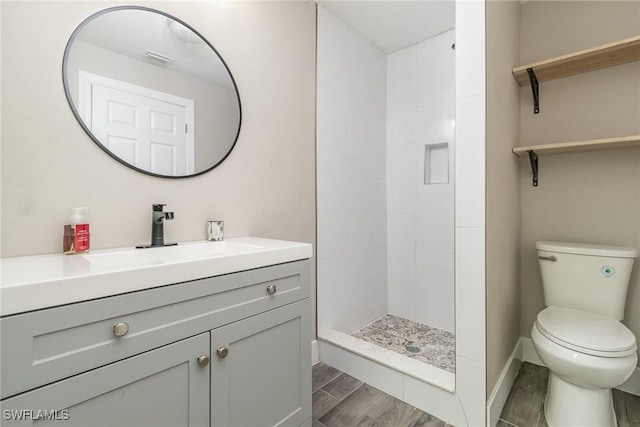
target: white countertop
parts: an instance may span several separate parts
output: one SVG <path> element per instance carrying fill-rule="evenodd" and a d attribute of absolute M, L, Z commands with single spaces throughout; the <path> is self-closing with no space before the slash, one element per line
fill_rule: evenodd
<path fill-rule="evenodd" d="M 114 295 L 203 278 L 304 259 L 312 257 L 312 244 L 248 237 L 240 237 L 217 242 L 202 241 L 181 243 L 177 246 L 145 249 L 124 248 L 92 251 L 87 254 L 66 255 L 58 254 L 30 256 L 0 259 L 0 315 L 2 316 Z"/>

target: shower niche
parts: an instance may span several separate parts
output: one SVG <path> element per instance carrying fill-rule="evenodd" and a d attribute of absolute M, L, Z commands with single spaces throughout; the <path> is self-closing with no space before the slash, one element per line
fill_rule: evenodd
<path fill-rule="evenodd" d="M 428 145 L 424 145 L 424 185 L 435 184 L 449 184 L 449 152 L 448 143 L 444 143 Z"/>

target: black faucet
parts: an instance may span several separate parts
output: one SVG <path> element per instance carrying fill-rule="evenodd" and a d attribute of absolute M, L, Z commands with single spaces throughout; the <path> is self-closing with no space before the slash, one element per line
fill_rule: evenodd
<path fill-rule="evenodd" d="M 164 224 L 163 220 L 174 220 L 174 212 L 163 212 L 163 208 L 167 204 L 152 204 L 152 220 L 151 245 L 139 245 L 135 248 L 146 248 L 168 246 L 173 246 L 178 244 L 176 243 L 164 243 Z"/>

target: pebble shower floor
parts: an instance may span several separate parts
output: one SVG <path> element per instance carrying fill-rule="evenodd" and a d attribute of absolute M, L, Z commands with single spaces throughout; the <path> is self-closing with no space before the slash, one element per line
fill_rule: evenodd
<path fill-rule="evenodd" d="M 352 336 L 400 354 L 423 362 L 444 370 L 455 373 L 455 333 L 421 324 L 402 318 L 388 314 L 365 327 L 353 333 Z"/>

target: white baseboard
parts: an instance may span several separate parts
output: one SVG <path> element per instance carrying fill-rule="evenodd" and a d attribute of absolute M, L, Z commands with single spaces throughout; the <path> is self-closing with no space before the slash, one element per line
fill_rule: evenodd
<path fill-rule="evenodd" d="M 311 343 L 311 354 L 312 358 L 311 362 L 312 366 L 320 362 L 319 358 L 318 345 L 318 344 L 317 340 L 313 340 Z"/>
<path fill-rule="evenodd" d="M 516 344 L 502 371 L 494 388 L 488 399 L 487 408 L 487 426 L 491 427 L 495 427 L 498 422 L 498 419 L 502 411 L 513 385 L 514 381 L 518 374 L 522 359 L 522 344 L 520 338 Z"/>
<path fill-rule="evenodd" d="M 523 356 L 522 361 L 529 362 L 541 366 L 545 366 L 537 354 L 530 338 L 521 337 L 520 341 L 522 342 Z M 640 367 L 636 367 L 635 371 L 628 380 L 617 388 L 618 389 L 634 395 L 640 396 Z"/>

